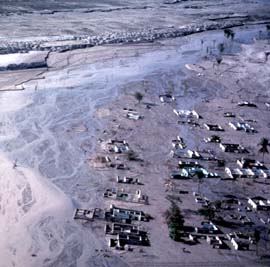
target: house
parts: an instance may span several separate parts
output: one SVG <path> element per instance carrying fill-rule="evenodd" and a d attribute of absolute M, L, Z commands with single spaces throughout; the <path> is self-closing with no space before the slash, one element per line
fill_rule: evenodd
<path fill-rule="evenodd" d="M 111 162 L 110 167 L 115 168 L 118 170 L 128 170 L 129 168 L 126 164 L 122 163 L 112 163 Z"/>
<path fill-rule="evenodd" d="M 249 246 L 250 244 L 247 240 L 239 238 L 233 238 L 232 237 L 231 242 L 235 250 L 249 250 Z"/>
<path fill-rule="evenodd" d="M 185 154 L 183 149 L 185 149 L 180 145 L 178 146 L 176 146 L 172 151 L 171 149 L 170 155 L 171 153 L 172 157 L 178 158 L 182 158 L 184 155 Z"/>
<path fill-rule="evenodd" d="M 122 153 L 126 152 L 130 150 L 129 147 L 128 143 L 124 140 L 115 140 L 111 139 L 107 141 L 101 143 L 102 148 L 110 152 L 118 153 Z"/>
<path fill-rule="evenodd" d="M 199 168 L 203 167 L 197 162 L 185 161 L 180 161 L 178 162 L 178 166 L 180 169 L 185 168 L 190 168 L 195 167 Z"/>
<path fill-rule="evenodd" d="M 173 110 L 176 115 L 180 118 L 185 119 L 199 119 L 200 117 L 200 115 L 194 110 L 177 110 L 175 109 Z"/>
<path fill-rule="evenodd" d="M 93 221 L 95 219 L 100 219 L 104 220 L 105 218 L 105 216 L 104 211 L 98 208 L 97 208 L 90 210 L 85 209 L 77 208 L 74 213 L 74 217 L 73 218 L 77 220 L 77 219 L 80 220 Z"/>
<path fill-rule="evenodd" d="M 131 202 L 136 203 L 148 204 L 148 196 L 142 194 L 141 190 L 136 190 L 136 192 L 134 193 L 126 192 L 122 189 L 123 190 L 119 190 L 117 189 L 113 188 L 111 189 L 107 189 L 103 195 L 105 198 L 109 198 L 121 201 Z"/>
<path fill-rule="evenodd" d="M 249 217 L 243 215 L 242 217 L 240 214 L 239 219 L 243 225 L 252 225 L 255 223 L 253 222 L 252 221 Z"/>
<path fill-rule="evenodd" d="M 241 101 L 243 102 L 238 102 L 238 104 L 236 105 L 243 107 L 241 106 L 253 107 L 257 107 L 257 105 L 251 102 L 247 101 Z"/>
<path fill-rule="evenodd" d="M 214 124 L 208 124 L 204 123 L 204 127 L 209 131 L 224 131 L 224 130 L 220 125 Z"/>
<path fill-rule="evenodd" d="M 129 108 L 123 108 L 123 111 L 128 112 L 136 112 L 136 110 Z"/>
<path fill-rule="evenodd" d="M 132 184 L 141 185 L 140 181 L 138 180 L 140 179 L 128 177 L 119 178 L 121 177 L 119 176 L 116 177 L 116 182 L 119 183 L 128 184 Z"/>
<path fill-rule="evenodd" d="M 248 198 L 248 204 L 250 204 L 254 210 L 263 211 L 270 211 L 270 200 L 268 200 L 265 198 L 260 196 L 256 196 L 258 197 Z"/>
<path fill-rule="evenodd" d="M 216 135 L 213 135 L 207 138 L 204 138 L 204 141 L 207 143 L 221 143 L 222 140 L 221 137 L 220 137 Z"/>
<path fill-rule="evenodd" d="M 229 126 L 235 130 L 240 131 L 242 130 L 248 133 L 256 133 L 257 131 L 251 126 L 247 123 L 241 122 L 229 122 Z"/>
<path fill-rule="evenodd" d="M 239 159 L 241 160 L 237 160 L 237 164 L 242 168 L 249 168 L 255 170 L 253 169 L 258 169 L 267 170 L 267 167 L 266 169 L 265 165 L 258 161 L 254 159 L 244 158 Z"/>
<path fill-rule="evenodd" d="M 218 174 L 213 172 L 209 172 L 198 164 L 190 162 L 190 164 L 186 164 L 179 162 L 179 166 L 180 170 L 179 172 L 172 173 L 171 178 L 176 179 L 180 179 L 193 177 L 197 175 L 198 173 L 202 173 L 203 177 L 208 178 L 216 178 L 220 176 Z M 175 177 L 176 175 L 177 177 L 177 178 Z M 184 166 L 186 167 L 183 167 Z"/>
<path fill-rule="evenodd" d="M 129 145 L 125 140 L 121 141 L 114 141 L 111 143 L 113 146 L 113 152 L 118 153 L 122 153 L 126 152 L 130 150 Z"/>
<path fill-rule="evenodd" d="M 216 225 L 211 222 L 207 221 L 205 221 L 200 224 L 203 226 L 199 227 L 196 227 L 195 230 L 197 233 L 208 234 L 216 234 L 220 232 L 220 231 Z"/>
<path fill-rule="evenodd" d="M 130 220 L 141 221 L 149 221 L 149 216 L 148 216 L 142 211 L 130 209 L 123 208 L 117 207 L 112 204 L 111 204 L 110 208 L 108 212 L 106 212 L 106 219 L 112 221 L 114 221 L 114 219 L 118 220 L 119 218 L 120 222 L 122 219 L 132 221 Z"/>
<path fill-rule="evenodd" d="M 198 153 L 200 152 L 198 152 L 194 150 L 195 151 L 191 150 L 187 150 L 187 156 L 190 158 L 196 159 L 200 159 L 203 157 Z"/>
<path fill-rule="evenodd" d="M 228 248 L 228 247 L 224 242 L 219 236 L 207 236 L 206 240 L 208 244 L 209 242 L 210 246 L 211 244 L 213 248 L 224 249 Z"/>
<path fill-rule="evenodd" d="M 225 172 L 229 177 L 234 179 L 239 178 L 256 178 L 256 174 L 250 169 L 240 169 L 238 168 L 232 169 L 228 167 L 226 167 L 225 170 Z"/>
<path fill-rule="evenodd" d="M 209 200 L 207 198 L 203 198 L 203 197 L 198 196 L 196 197 L 195 198 L 195 202 L 199 204 L 206 205 L 208 205 L 209 204 Z"/>
<path fill-rule="evenodd" d="M 231 233 L 227 234 L 227 237 L 231 242 L 235 250 L 249 250 L 249 248 L 250 244 L 254 243 L 254 239 L 252 238 L 248 235 L 246 235 L 240 232 L 233 232 L 235 233 Z"/>
<path fill-rule="evenodd" d="M 231 112 L 225 112 L 224 115 L 224 117 L 228 117 L 232 118 L 236 117 L 234 116 L 236 115 Z"/>
<path fill-rule="evenodd" d="M 110 239 L 109 242 L 109 246 L 111 247 L 115 247 L 119 249 L 123 249 L 126 245 L 147 246 L 151 245 L 150 244 L 150 242 L 147 236 L 148 235 L 135 235 L 127 233 L 119 233 L 115 239 Z"/>
<path fill-rule="evenodd" d="M 131 113 L 131 111 L 127 113 L 126 116 L 128 119 L 138 121 L 136 120 L 142 119 L 142 116 L 137 113 L 139 112 L 132 111 Z"/>
<path fill-rule="evenodd" d="M 255 173 L 256 177 L 261 178 L 269 178 L 270 176 L 270 170 L 257 169 L 253 169 L 254 173 Z"/>
<path fill-rule="evenodd" d="M 94 218 L 94 210 L 78 209 L 76 209 L 74 215 L 74 219 L 87 220 L 87 221 L 89 220 L 93 220 Z"/>
<path fill-rule="evenodd" d="M 171 172 L 170 177 L 172 179 L 190 179 L 189 172 L 184 169 L 183 170 L 177 171 L 175 171 Z"/>
<path fill-rule="evenodd" d="M 196 162 L 183 162 L 179 161 L 179 167 L 181 170 L 181 171 L 177 173 L 181 173 L 184 177 L 191 177 L 195 176 L 199 173 L 202 173 L 204 178 L 215 178 L 220 176 L 217 173 L 209 172 Z"/>
<path fill-rule="evenodd" d="M 186 144 L 184 142 L 183 138 L 182 138 L 178 136 L 176 140 L 172 140 L 172 145 L 175 149 L 179 148 L 180 149 L 184 149 L 186 148 Z"/>
<path fill-rule="evenodd" d="M 107 234 L 112 235 L 116 235 L 120 233 L 125 233 L 135 235 L 147 236 L 147 232 L 142 230 L 140 226 L 132 224 L 131 224 L 113 223 L 111 224 L 106 224 L 104 230 L 106 235 Z"/>
<path fill-rule="evenodd" d="M 163 103 L 170 103 L 174 101 L 175 101 L 174 95 L 173 97 L 171 94 L 161 94 L 163 95 L 159 95 L 160 102 Z"/>
<path fill-rule="evenodd" d="M 220 147 L 222 150 L 222 151 L 232 153 L 249 153 L 247 149 L 246 149 L 242 146 L 238 144 L 230 144 L 226 143 L 222 143 L 221 142 Z"/>

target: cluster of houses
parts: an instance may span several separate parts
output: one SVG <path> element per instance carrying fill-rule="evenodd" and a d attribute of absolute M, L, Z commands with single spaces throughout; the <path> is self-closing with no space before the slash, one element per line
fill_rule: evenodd
<path fill-rule="evenodd" d="M 209 199 L 198 192 L 193 192 L 195 202 L 208 212 L 214 212 L 214 217 L 212 220 L 202 222 L 200 227 L 186 227 L 181 236 L 188 238 L 192 242 L 197 243 L 199 239 L 203 239 L 214 248 L 222 249 L 249 250 L 256 242 L 254 238 L 254 228 L 260 223 L 270 226 L 270 219 L 269 215 L 270 207 L 270 200 L 260 196 L 250 197 L 241 200 L 234 196 L 221 200 L 216 203 L 210 201 Z M 209 171 L 203 165 L 203 161 L 215 161 L 219 163 L 224 160 L 218 158 L 211 153 L 207 156 L 200 151 L 189 149 L 184 139 L 179 136 L 174 140 L 172 140 L 172 146 L 171 155 L 175 158 L 179 159 L 178 165 L 178 169 L 171 171 L 170 178 L 177 180 L 185 180 L 195 177 L 203 179 L 206 178 L 229 178 L 233 179 L 242 178 L 263 178 L 265 179 L 270 178 L 270 172 L 263 163 L 255 159 L 243 157 L 250 153 L 242 144 L 224 142 L 217 132 L 224 132 L 225 130 L 220 124 L 201 123 L 202 117 L 196 110 L 182 110 L 174 109 L 173 111 L 179 119 L 181 124 L 187 124 L 201 128 L 215 133 L 208 137 L 204 138 L 205 143 L 215 143 L 222 152 L 239 154 L 243 155 L 235 161 L 237 167 L 233 168 L 225 167 L 225 159 L 224 162 L 224 172 L 218 173 Z M 228 121 L 228 126 L 237 131 L 255 134 L 258 131 L 248 123 L 240 118 L 237 122 L 237 116 L 231 112 L 224 112 L 224 118 L 233 118 L 233 121 Z M 243 231 L 233 231 L 229 233 L 223 233 L 216 224 L 230 228 L 234 226 Z M 256 108 L 254 103 L 245 101 L 237 103 L 240 108 L 245 106 Z M 250 227 L 250 231 L 245 232 L 247 226 Z"/>
<path fill-rule="evenodd" d="M 193 177 L 195 177 L 200 173 L 203 178 L 215 178 L 219 177 L 219 174 L 215 172 L 210 172 L 208 171 L 197 162 L 191 161 L 179 161 L 178 167 L 179 169 L 180 170 L 171 172 L 170 177 L 173 179 L 189 179 Z"/>
<path fill-rule="evenodd" d="M 140 188 L 143 184 L 138 178 L 117 175 L 114 181 L 115 186 L 104 190 L 103 197 L 110 203 L 114 203 L 116 204 L 111 204 L 109 209 L 102 209 L 96 208 L 91 210 L 83 209 L 76 209 L 74 215 L 74 220 L 91 221 L 101 221 L 105 223 L 104 230 L 109 247 L 110 247 L 120 250 L 132 250 L 132 246 L 150 246 L 150 242 L 147 231 L 143 229 L 142 224 L 149 221 L 151 216 L 140 210 L 126 208 L 126 206 L 133 203 L 143 205 L 149 205 L 149 200 L 147 195 L 143 194 Z M 113 168 L 121 171 L 130 169 L 126 164 L 130 161 L 142 161 L 131 148 L 128 142 L 125 140 L 110 139 L 106 141 L 99 140 L 101 149 L 104 153 L 90 160 L 95 168 L 108 169 Z M 136 121 L 142 118 L 135 110 L 124 108 L 123 110 L 127 119 Z M 122 207 L 121 203 L 123 203 L 125 207 Z M 134 187 L 136 189 L 129 190 Z"/>
<path fill-rule="evenodd" d="M 143 230 L 141 226 L 137 224 L 133 224 L 133 222 L 146 222 L 150 220 L 150 216 L 146 214 L 142 211 L 118 207 L 112 204 L 111 204 L 109 209 L 102 209 L 96 208 L 92 210 L 80 209 L 76 209 L 74 215 L 74 220 L 91 221 L 97 220 L 104 221 L 105 225 L 104 229 L 105 233 L 108 237 L 108 242 L 109 246 L 120 250 L 124 249 L 126 250 L 130 250 L 132 245 L 141 246 L 149 246 L 150 244 L 147 231 Z"/>
<path fill-rule="evenodd" d="M 223 232 L 221 225 L 234 225 L 240 228 L 247 226 L 251 227 L 259 222 L 270 225 L 268 214 L 270 210 L 270 200 L 259 196 L 251 197 L 243 200 L 231 195 L 221 200 L 213 202 L 202 194 L 198 191 L 193 193 L 195 203 L 202 209 L 211 210 L 215 214 L 212 219 L 203 222 L 198 226 L 183 226 L 181 233 L 182 237 L 194 243 L 199 243 L 199 240 L 205 240 L 213 249 L 222 249 L 249 250 L 252 245 L 256 243 L 252 234 L 242 231 L 232 231 L 228 233 Z M 131 250 L 133 246 L 151 246 L 147 231 L 143 228 L 143 224 L 151 219 L 150 215 L 146 214 L 141 210 L 125 208 L 135 202 L 138 205 L 149 205 L 148 196 L 139 188 L 144 184 L 136 177 L 130 177 L 118 174 L 115 179 L 115 186 L 105 189 L 102 197 L 110 203 L 109 209 L 95 209 L 91 210 L 81 209 L 76 209 L 74 216 L 76 220 L 94 221 L 98 220 L 104 222 L 104 229 L 110 248 Z M 223 160 L 218 158 L 209 150 L 199 151 L 188 147 L 188 142 L 180 135 L 171 141 L 172 146 L 171 154 L 178 162 L 176 167 L 170 174 L 170 178 L 166 182 L 166 186 L 170 186 L 173 180 L 186 180 L 196 178 L 200 180 L 211 178 L 229 178 L 233 179 L 244 178 L 270 178 L 270 172 L 264 164 L 254 159 L 242 157 L 235 162 L 238 167 L 232 168 L 223 165 L 224 174 L 210 170 L 210 163 L 217 165 Z M 192 127 L 197 127 L 214 133 L 209 137 L 204 138 L 205 143 L 215 143 L 217 148 L 224 153 L 232 153 L 245 155 L 250 152 L 240 144 L 224 142 L 218 134 L 226 130 L 219 124 L 201 123 L 203 118 L 196 110 L 184 110 L 174 109 L 173 111 L 179 120 L 178 122 Z M 109 140 L 99 142 L 104 153 L 93 160 L 94 166 L 100 168 L 114 168 L 120 171 L 129 169 L 126 162 L 139 160 L 126 140 Z M 256 133 L 255 129 L 249 124 L 245 122 L 234 121 L 227 124 L 236 131 L 241 131 L 249 133 Z M 135 121 L 139 120 L 143 117 L 135 110 L 125 108 L 124 112 L 127 119 Z M 176 99 L 170 94 L 164 94 L 159 96 L 161 104 L 172 104 Z M 236 115 L 230 112 L 225 112 L 223 117 L 236 119 Z M 240 102 L 239 106 L 255 107 L 253 103 L 247 102 Z M 187 192 L 182 190 L 183 194 Z"/>
<path fill-rule="evenodd" d="M 265 178 L 265 179 L 270 177 L 270 172 L 266 167 L 265 165 L 254 159 L 242 158 L 236 161 L 238 166 L 239 167 L 232 169 L 228 167 L 225 168 L 225 171 L 228 176 L 233 179 L 242 178 L 253 178 L 251 179 L 260 178 Z"/>
<path fill-rule="evenodd" d="M 226 199 L 221 200 L 214 205 L 209 199 L 193 191 L 193 195 L 196 203 L 207 208 L 210 204 L 215 211 L 216 212 L 223 211 L 222 218 L 217 219 L 224 225 L 244 227 L 245 226 L 252 227 L 255 223 L 255 215 L 251 220 L 251 216 L 249 217 L 243 214 L 254 211 L 270 211 L 270 201 L 262 197 L 255 197 L 246 199 L 243 201 L 238 200 L 236 196 L 228 195 Z M 209 220 L 210 221 L 202 221 L 200 227 L 186 227 L 183 231 L 182 235 L 195 244 L 203 241 L 204 240 L 215 249 L 230 249 L 230 247 L 236 250 L 250 250 L 250 246 L 255 245 L 256 241 L 252 232 L 246 233 L 239 231 L 224 233 L 213 221 Z M 270 224 L 270 219 L 266 222 L 263 221 L 263 216 L 268 213 L 262 213 L 258 219 L 262 222 Z"/>

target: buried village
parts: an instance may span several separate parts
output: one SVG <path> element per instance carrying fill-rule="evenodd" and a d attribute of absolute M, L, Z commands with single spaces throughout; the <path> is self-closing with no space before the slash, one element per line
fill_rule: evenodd
<path fill-rule="evenodd" d="M 103 236 L 109 246 L 120 255 L 124 255 L 136 264 L 135 258 L 143 255 L 148 260 L 157 248 L 167 246 L 168 250 L 175 242 L 179 244 L 180 254 L 190 257 L 200 257 L 202 251 L 217 261 L 219 253 L 227 256 L 234 265 L 234 257 L 240 258 L 240 264 L 267 264 L 270 244 L 270 177 L 268 148 L 269 144 L 269 92 L 264 90 L 254 93 L 252 86 L 244 86 L 235 94 L 235 86 L 246 83 L 252 75 L 254 64 L 260 68 L 264 76 L 269 69 L 269 62 L 260 61 L 262 46 L 268 52 L 266 42 L 258 42 L 252 49 L 252 59 L 250 55 L 252 47 L 246 46 L 238 55 L 224 55 L 222 64 L 217 67 L 207 59 L 197 64 L 186 64 L 185 67 L 191 75 L 181 83 L 187 88 L 183 95 L 177 96 L 177 90 L 163 85 L 157 93 L 153 80 L 145 80 L 140 83 L 132 83 L 125 88 L 119 99 L 96 111 L 96 116 L 103 120 L 105 126 L 97 141 L 95 153 L 88 160 L 89 165 L 107 178 L 102 193 L 105 205 L 101 207 L 79 208 L 75 210 L 74 219 L 93 226 L 98 235 Z M 189 101 L 195 91 L 199 101 Z M 214 97 L 211 91 L 211 87 L 216 89 Z M 258 57 L 258 62 L 254 61 L 254 57 Z"/>

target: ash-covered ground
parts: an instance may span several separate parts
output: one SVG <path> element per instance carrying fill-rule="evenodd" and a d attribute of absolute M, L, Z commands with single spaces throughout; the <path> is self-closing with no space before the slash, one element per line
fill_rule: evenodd
<path fill-rule="evenodd" d="M 136 125 L 132 126 L 139 135 L 129 141 L 140 149 L 140 139 L 145 139 L 145 144 L 158 144 L 145 152 L 145 156 L 156 162 L 143 170 L 137 167 L 133 170 L 149 181 L 146 189 L 151 196 L 149 206 L 144 208 L 153 212 L 156 219 L 148 226 L 152 245 L 150 249 L 131 253 L 116 253 L 108 248 L 103 232 L 103 225 L 92 225 L 74 222 L 73 213 L 75 208 L 109 207 L 102 195 L 115 173 L 98 171 L 89 165 L 89 159 L 94 157 L 104 130 L 113 133 L 119 130 L 114 124 L 108 128 L 112 121 L 106 115 L 123 108 L 125 104 L 134 105 L 133 93 L 137 90 L 146 90 L 151 85 L 148 102 L 156 101 L 155 92 L 161 93 L 173 87 L 178 98 L 184 97 L 178 104 L 191 108 L 212 95 L 212 90 L 217 90 L 215 69 L 209 68 L 209 84 L 207 77 L 204 86 L 183 66 L 205 60 L 206 48 L 224 42 L 229 50 L 224 52 L 232 56 L 239 52 L 238 58 L 223 64 L 235 64 L 236 71 L 244 71 L 243 77 L 239 74 L 240 80 L 252 74 L 256 88 L 256 66 L 251 64 L 245 67 L 246 53 L 240 53 L 242 43 L 250 45 L 249 55 L 261 49 L 258 45 L 252 46 L 253 42 L 269 38 L 266 26 L 270 16 L 270 1 L 107 1 L 0 1 L 0 30 L 0 123 L 0 235 L 0 266 L 36 267 L 133 266 L 152 266 L 241 266 L 260 266 L 254 252 L 239 255 L 233 252 L 223 253 L 202 247 L 192 250 L 191 256 L 183 253 L 183 246 L 170 240 L 161 214 L 168 203 L 165 198 L 163 183 L 168 174 L 168 168 L 162 164 L 169 158 L 166 128 L 174 135 L 180 130 L 172 124 L 171 110 L 160 106 L 149 115 L 152 128 L 145 121 L 141 129 Z M 258 91 L 263 92 L 268 85 L 269 60 L 266 66 L 260 68 Z M 233 42 L 225 38 L 221 27 L 242 26 L 234 29 L 236 35 Z M 224 93 L 225 99 L 239 89 L 234 83 Z M 123 118 L 110 114 L 121 126 Z M 227 75 L 219 85 L 225 89 Z M 129 137 L 128 133 L 122 133 L 122 138 Z M 215 60 L 214 54 L 208 60 Z M 188 137 L 190 132 L 182 132 Z M 210 191 L 206 185 L 205 192 Z"/>
<path fill-rule="evenodd" d="M 216 29 L 223 27 L 242 25 L 249 21 L 263 21 L 269 18 L 269 9 L 270 3 L 266 1 L 222 1 L 218 0 L 200 1 L 152 1 L 82 1 L 78 2 L 66 1 L 23 1 L 8 1 L 1 5 L 0 20 L 1 25 L 0 36 L 0 53 L 7 53 L 19 51 L 59 49 L 59 45 L 61 49 L 84 48 L 88 46 L 115 43 L 148 42 L 164 38 L 181 36 L 200 31 Z M 74 41 L 71 43 L 53 44 L 49 41 Z"/>

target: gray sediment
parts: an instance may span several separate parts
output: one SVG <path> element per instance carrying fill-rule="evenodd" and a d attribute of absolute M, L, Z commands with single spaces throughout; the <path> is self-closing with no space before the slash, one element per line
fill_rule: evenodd
<path fill-rule="evenodd" d="M 176 28 L 174 27 L 158 29 L 153 29 L 129 32 L 125 32 L 105 33 L 99 36 L 95 35 L 91 36 L 86 35 L 80 36 L 49 37 L 38 40 L 20 41 L 4 41 L 0 42 L 0 54 L 21 53 L 26 53 L 30 51 L 53 51 L 64 52 L 79 49 L 108 44 L 119 44 L 136 43 L 153 42 L 157 40 L 172 38 L 175 38 L 201 32 L 213 30 L 217 30 L 250 24 L 257 24 L 266 23 L 270 20 L 258 20 L 250 19 L 248 16 L 237 20 L 229 21 L 220 20 L 222 21 L 211 21 L 201 24 L 191 24 Z M 70 44 L 64 44 L 67 40 Z M 53 42 L 57 42 L 57 44 L 53 44 Z"/>

